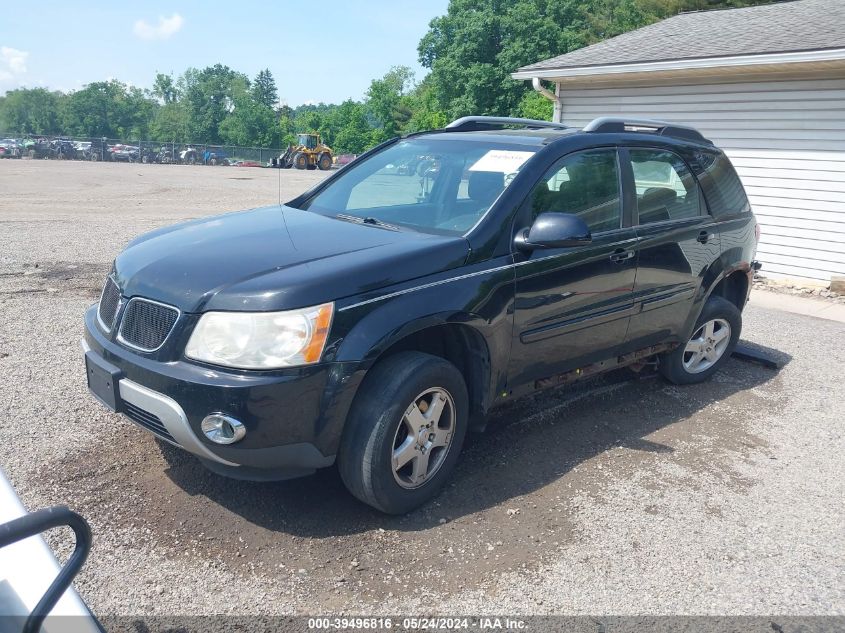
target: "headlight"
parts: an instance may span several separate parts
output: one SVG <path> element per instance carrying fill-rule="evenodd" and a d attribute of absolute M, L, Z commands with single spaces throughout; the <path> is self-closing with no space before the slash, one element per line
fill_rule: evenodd
<path fill-rule="evenodd" d="M 326 342 L 333 313 L 333 302 L 314 307 L 281 312 L 210 312 L 203 314 L 196 326 L 185 349 L 185 355 L 190 358 L 214 364 L 246 369 L 271 369 L 311 364 L 320 361 Z"/>

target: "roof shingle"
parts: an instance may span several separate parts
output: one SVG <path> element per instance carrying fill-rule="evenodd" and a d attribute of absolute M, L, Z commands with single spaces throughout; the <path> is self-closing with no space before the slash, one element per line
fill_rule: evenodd
<path fill-rule="evenodd" d="M 561 69 L 605 65 L 800 51 L 845 48 L 845 0 L 798 0 L 753 7 L 684 13 L 569 53 L 520 68 L 519 72 L 535 70 Z"/>

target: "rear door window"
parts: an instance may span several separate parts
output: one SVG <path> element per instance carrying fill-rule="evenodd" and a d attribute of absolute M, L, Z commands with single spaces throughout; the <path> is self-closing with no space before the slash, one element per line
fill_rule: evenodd
<path fill-rule="evenodd" d="M 696 217 L 700 215 L 700 196 L 695 179 L 684 161 L 673 152 L 655 149 L 631 148 L 629 152 L 635 183 L 639 224 L 645 224 Z"/>

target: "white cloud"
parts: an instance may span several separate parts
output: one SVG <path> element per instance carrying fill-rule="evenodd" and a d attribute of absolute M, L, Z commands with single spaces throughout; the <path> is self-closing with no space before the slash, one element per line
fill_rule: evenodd
<path fill-rule="evenodd" d="M 0 81 L 12 79 L 14 76 L 26 73 L 27 69 L 26 62 L 30 52 L 23 51 L 3 45 L 0 49 Z"/>
<path fill-rule="evenodd" d="M 180 14 L 175 13 L 169 17 L 159 16 L 157 25 L 152 25 L 145 20 L 141 19 L 135 22 L 133 30 L 135 35 L 141 39 L 152 40 L 160 39 L 161 40 L 169 38 L 180 30 L 184 24 L 184 20 Z"/>

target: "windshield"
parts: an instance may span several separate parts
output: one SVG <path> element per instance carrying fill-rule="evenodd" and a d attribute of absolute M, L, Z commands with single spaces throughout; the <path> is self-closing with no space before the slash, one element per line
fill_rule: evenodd
<path fill-rule="evenodd" d="M 399 141 L 360 163 L 352 163 L 325 189 L 308 201 L 303 207 L 327 215 L 359 218 L 373 224 L 384 223 L 439 234 L 463 234 L 475 225 L 511 181 L 521 167 L 536 151 L 536 146 L 486 140 L 449 140 L 430 136 Z"/>

